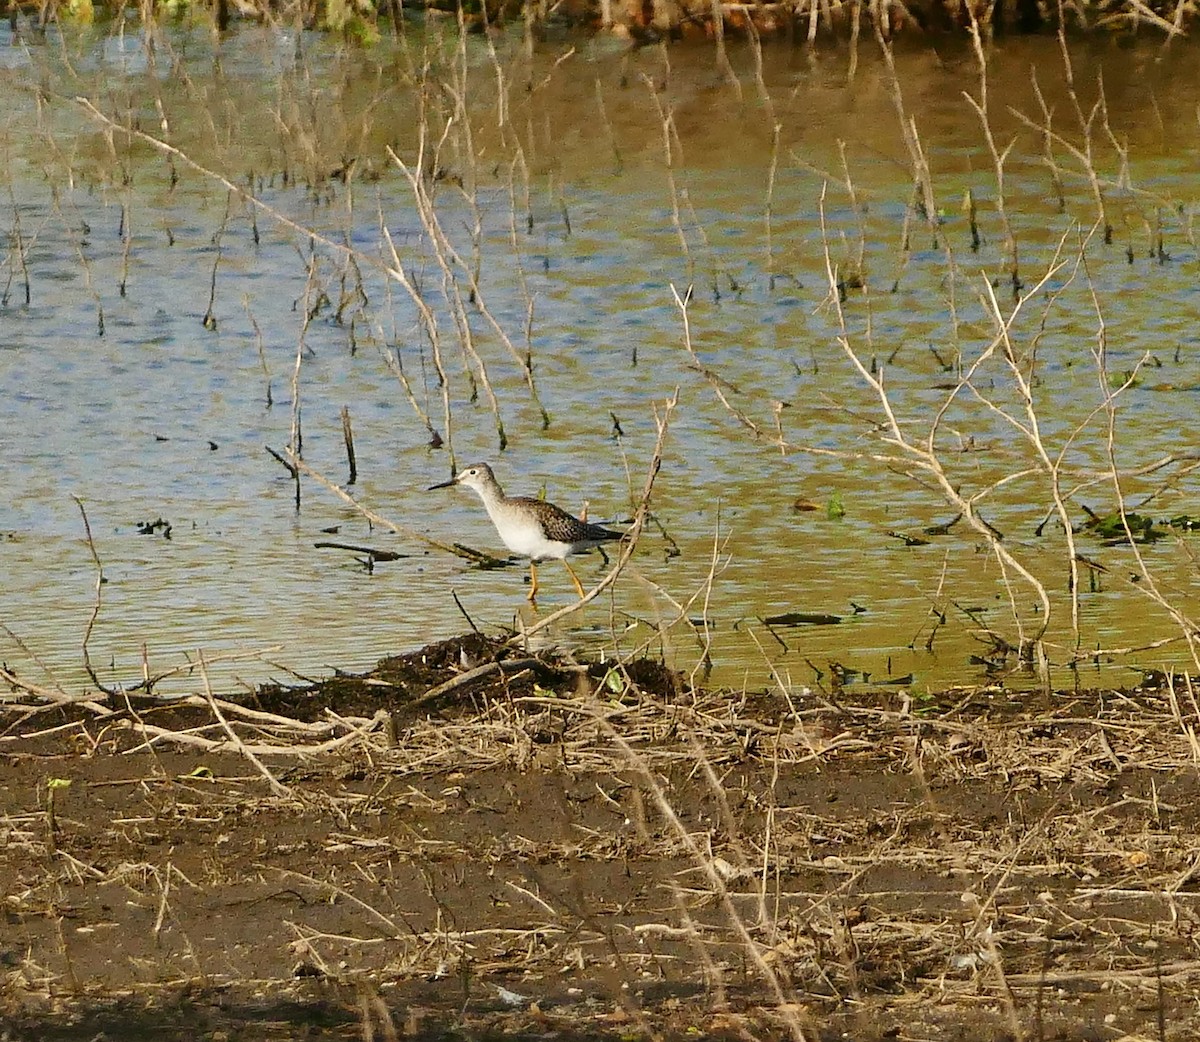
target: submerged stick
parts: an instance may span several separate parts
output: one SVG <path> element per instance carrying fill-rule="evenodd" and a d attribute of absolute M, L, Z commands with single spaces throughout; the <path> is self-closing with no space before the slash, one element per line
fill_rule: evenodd
<path fill-rule="evenodd" d="M 352 485 L 356 484 L 357 474 L 356 458 L 353 440 L 350 415 L 348 406 L 343 406 L 341 411 L 342 429 L 347 453 L 349 472 L 347 484 Z"/>
<path fill-rule="evenodd" d="M 211 332 L 216 332 L 218 323 L 214 312 L 216 288 L 219 267 L 222 257 L 222 240 L 228 225 L 233 197 L 232 193 L 227 193 L 225 211 L 220 225 L 212 240 L 215 250 L 215 254 L 210 277 L 210 292 L 207 309 L 202 319 L 202 327 Z"/>
<path fill-rule="evenodd" d="M 31 301 L 31 280 L 27 262 L 27 247 L 22 230 L 20 218 L 20 212 L 11 183 L 9 183 L 9 192 L 13 213 L 13 224 L 11 234 L 12 248 L 19 266 L 23 278 L 24 288 L 24 302 L 27 307 Z M 14 269 L 10 262 L 9 269 L 9 282 L 0 298 L 0 304 L 7 306 L 9 298 L 9 289 L 14 273 Z"/>
<path fill-rule="evenodd" d="M 344 543 L 336 541 L 320 541 L 313 544 L 316 549 L 336 549 L 361 554 L 371 559 L 372 562 L 388 562 L 406 558 L 410 555 L 394 551 L 379 550 L 356 544 Z"/>
<path fill-rule="evenodd" d="M 298 470 L 281 454 L 269 446 L 264 446 L 267 452 L 286 469 L 293 480 L 298 480 Z"/>
<path fill-rule="evenodd" d="M 485 553 L 457 544 L 452 545 L 441 542 L 414 530 L 391 521 L 359 503 L 353 496 L 312 468 L 292 452 L 291 462 L 298 472 L 302 472 L 315 480 L 355 509 L 373 523 L 389 529 L 400 535 L 416 540 L 436 549 L 485 566 L 494 567 L 503 566 L 506 562 Z"/>

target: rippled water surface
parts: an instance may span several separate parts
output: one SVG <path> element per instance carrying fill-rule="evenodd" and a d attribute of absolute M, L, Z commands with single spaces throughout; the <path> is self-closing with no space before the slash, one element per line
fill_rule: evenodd
<path fill-rule="evenodd" d="M 655 411 L 678 390 L 653 499 L 654 519 L 617 588 L 549 634 L 565 644 L 645 646 L 690 669 L 707 646 L 718 683 L 829 682 L 830 663 L 931 687 L 984 679 L 981 657 L 1042 627 L 1046 609 L 1021 567 L 1047 591 L 1049 657 L 1060 681 L 1076 648 L 1105 650 L 1083 679 L 1129 681 L 1135 669 L 1189 662 L 1177 618 L 1197 611 L 1196 536 L 1178 533 L 1134 551 L 1080 532 L 1079 620 L 1073 623 L 1067 546 L 1046 467 L 1059 464 L 1061 496 L 1074 526 L 1115 508 L 1110 448 L 1129 508 L 1156 519 L 1197 515 L 1195 404 L 1200 382 L 1196 224 L 1200 142 L 1200 54 L 1145 45 L 1073 50 L 1074 97 L 1056 40 L 1008 40 L 989 58 L 988 111 L 1004 192 L 980 121 L 978 67 L 969 48 L 921 46 L 895 55 L 904 116 L 885 62 L 865 47 L 851 78 L 848 53 L 768 47 L 759 72 L 750 50 L 733 47 L 734 85 L 706 49 L 628 50 L 612 41 L 551 41 L 526 57 L 519 36 L 458 40 L 430 29 L 366 52 L 306 34 L 246 29 L 220 41 L 201 30 L 145 37 L 104 27 L 81 39 L 0 36 L 0 161 L 9 190 L 0 205 L 7 241 L 0 274 L 0 658 L 28 682 L 85 690 L 84 638 L 99 680 L 125 686 L 205 657 L 215 685 L 353 668 L 465 629 L 531 623 L 520 566 L 482 572 L 410 535 L 502 549 L 469 491 L 423 492 L 460 464 L 489 459 L 510 492 L 538 493 L 602 522 L 628 519 L 655 446 Z M 336 484 L 347 480 L 342 408 L 350 413 L 359 470 L 354 496 L 407 531 L 378 529 L 324 487 L 305 478 L 298 512 L 291 479 L 264 447 L 283 452 L 300 428 L 304 461 Z M 1005 564 L 964 521 L 937 535 L 925 530 L 955 519 L 946 488 L 971 498 L 1013 557 Z M 564 570 L 553 561 L 542 568 L 542 616 L 574 597 Z M 932 422 L 945 482 L 894 441 L 888 409 L 906 440 L 925 450 Z M 407 555 L 366 571 L 352 553 L 313 545 L 335 540 Z M 914 152 L 929 165 L 935 222 L 914 187 Z M 1004 220 L 1011 226 L 1025 301 L 1015 307 Z M 836 626 L 767 624 L 784 613 L 839 616 Z M 686 330 L 671 291 L 693 286 Z M 604 574 L 594 556 L 578 562 L 586 584 Z M 106 579 L 98 588 L 83 511 Z M 1082 160 L 1090 148 L 1104 219 Z M 973 249 L 968 192 L 976 205 L 980 245 Z M 414 293 L 388 271 L 398 258 Z M 185 672 L 160 687 L 195 688 Z M 882 375 L 886 408 L 866 377 Z M 1009 324 L 999 339 L 991 300 Z"/>

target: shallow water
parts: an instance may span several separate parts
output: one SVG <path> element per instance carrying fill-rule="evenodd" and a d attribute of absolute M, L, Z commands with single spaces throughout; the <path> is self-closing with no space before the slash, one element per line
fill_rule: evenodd
<path fill-rule="evenodd" d="M 749 49 L 732 48 L 741 96 L 715 69 L 709 49 L 625 50 L 611 40 L 546 42 L 527 64 L 518 36 L 465 41 L 433 31 L 365 53 L 317 36 L 246 28 L 219 42 L 200 29 L 143 39 L 128 26 L 66 41 L 0 38 L 0 90 L 17 100 L 0 121 L 9 238 L 0 321 L 0 658 L 26 679 L 79 691 L 97 576 L 75 496 L 84 504 L 106 581 L 87 649 L 100 680 L 125 686 L 205 657 L 215 686 L 365 667 L 381 656 L 463 630 L 532 622 L 519 566 L 488 572 L 369 524 L 319 485 L 306 481 L 298 514 L 289 477 L 263 448 L 285 449 L 293 432 L 293 372 L 297 373 L 305 461 L 339 484 L 347 477 L 339 410 L 351 410 L 360 476 L 353 495 L 409 530 L 498 552 L 501 546 L 469 491 L 422 492 L 451 473 L 451 452 L 430 447 L 425 414 L 461 464 L 488 458 L 510 492 L 538 492 L 597 521 L 627 519 L 655 444 L 654 408 L 678 390 L 650 527 L 616 594 L 566 621 L 550 638 L 575 645 L 663 648 L 682 669 L 697 663 L 706 631 L 716 683 L 828 682 L 829 662 L 930 687 L 983 680 L 981 623 L 1013 642 L 1042 622 L 1036 595 L 960 523 L 943 537 L 921 531 L 955 516 L 928 474 L 916 482 L 880 435 L 887 414 L 842 350 L 824 259 L 865 276 L 845 297 L 847 333 L 866 366 L 881 365 L 897 423 L 919 442 L 956 377 L 992 344 L 987 285 L 1006 315 L 1012 310 L 993 162 L 966 92 L 980 89 L 969 50 L 920 47 L 897 53 L 899 80 L 931 169 L 941 235 L 914 210 L 911 167 L 884 62 L 865 47 L 851 82 L 846 52 L 767 48 L 759 87 Z M 1080 45 L 1072 54 L 1080 113 L 1093 113 L 1102 73 L 1108 131 L 1092 116 L 1112 242 L 1093 230 L 1097 207 L 1072 152 L 1085 142 L 1055 40 L 1004 40 L 988 71 L 994 138 L 1005 155 L 1005 201 L 1028 291 L 1060 256 L 1064 263 L 1013 319 L 1011 337 L 1048 456 L 1069 464 L 1070 518 L 1113 510 L 1103 386 L 1145 365 L 1116 402 L 1115 458 L 1126 471 L 1195 451 L 1197 273 L 1195 176 L 1200 155 L 1200 61 L 1151 46 Z M 1072 629 L 1065 540 L 1055 522 L 1035 531 L 1054 505 L 1035 445 L 998 410 L 1030 423 L 1003 352 L 993 351 L 947 408 L 936 444 L 946 472 L 1048 592 L 1050 656 L 1061 683 L 1073 648 L 1138 649 L 1086 665 L 1083 680 L 1129 681 L 1142 668 L 1187 663 L 1177 622 L 1144 596 L 1151 579 L 1177 611 L 1198 610 L 1193 535 L 1140 547 L 1150 577 L 1137 580 L 1134 552 L 1080 534 L 1076 550 L 1109 570 L 1081 580 L 1079 635 Z M 423 96 L 429 148 L 446 134 L 430 184 L 441 228 L 480 278 L 481 299 L 519 356 L 531 352 L 537 401 L 509 347 L 470 300 L 464 305 L 475 354 L 463 349 L 453 300 L 406 181 L 385 149 L 417 168 Z M 1200 512 L 1186 458 L 1122 483 L 1128 504 L 1155 519 Z M 449 425 L 427 336 L 411 297 L 384 273 L 390 256 L 381 221 L 435 318 L 449 391 Z M 1042 139 L 1011 112 L 1041 119 L 1030 68 L 1053 114 L 1065 207 L 1060 210 Z M 313 548 L 330 538 L 411 555 L 368 572 L 347 552 Z M 97 121 L 75 98 L 180 148 L 174 159 Z M 574 596 L 564 571 L 543 567 L 542 615 Z M 691 343 L 710 380 L 689 357 L 671 288 L 692 285 Z M 841 625 L 770 628 L 760 620 L 792 611 L 838 615 Z M 975 252 L 962 202 L 973 191 L 983 243 Z M 1097 304 L 1104 323 L 1107 378 L 1096 367 Z M 714 386 L 766 436 L 757 437 L 719 402 Z M 254 190 L 258 211 L 211 175 Z M 767 237 L 773 126 L 780 126 Z M 603 573 L 595 557 L 579 561 L 585 584 Z M 395 351 L 413 399 L 384 362 Z M 502 452 L 483 367 L 508 441 Z M 193 689 L 199 678 L 183 673 L 160 687 Z"/>

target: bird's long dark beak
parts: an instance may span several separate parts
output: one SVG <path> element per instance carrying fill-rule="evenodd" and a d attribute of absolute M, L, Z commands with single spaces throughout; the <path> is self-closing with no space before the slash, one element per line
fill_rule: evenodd
<path fill-rule="evenodd" d="M 448 481 L 433 485 L 428 487 L 426 491 L 431 491 L 451 487 L 457 484 L 457 478 L 453 478 Z"/>

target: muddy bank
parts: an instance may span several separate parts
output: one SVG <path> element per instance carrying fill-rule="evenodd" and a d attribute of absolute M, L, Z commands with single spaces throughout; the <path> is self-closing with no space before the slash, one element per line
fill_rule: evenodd
<path fill-rule="evenodd" d="M 383 661 L 369 674 L 306 687 L 261 689 L 250 698 L 114 708 L 100 702 L 51 707 L 17 690 L 7 698 L 0 747 L 0 876 L 4 882 L 2 1027 L 14 1039 L 430 1037 L 495 1034 L 673 1038 L 701 1032 L 725 1037 L 1034 1038 L 1194 1037 L 1200 804 L 1193 746 L 1196 706 L 1172 689 L 1011 697 L 998 687 L 915 699 L 904 691 L 701 692 L 653 661 L 626 668 L 520 653 L 474 636 Z"/>

